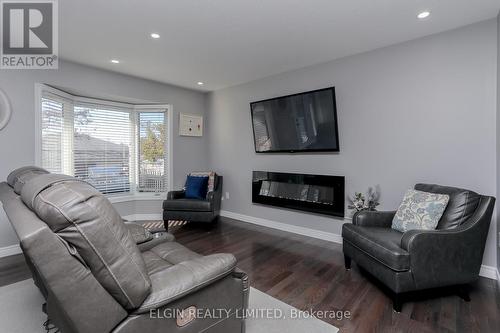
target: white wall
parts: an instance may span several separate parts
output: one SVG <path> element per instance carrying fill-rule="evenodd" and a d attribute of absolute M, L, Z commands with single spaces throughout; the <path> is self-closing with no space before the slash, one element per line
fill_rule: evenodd
<path fill-rule="evenodd" d="M 67 62 L 61 61 L 59 70 L 1 70 L 0 75 L 0 88 L 5 91 L 11 102 L 13 110 L 12 118 L 6 128 L 0 131 L 0 180 L 5 180 L 9 172 L 18 167 L 34 164 L 35 148 L 34 144 L 35 136 L 35 126 L 34 107 L 35 103 L 34 90 L 35 83 L 44 83 L 66 88 L 98 97 L 113 97 L 124 100 L 137 100 L 153 103 L 167 103 L 173 105 L 173 118 L 174 123 L 173 144 L 173 187 L 182 187 L 187 172 L 194 169 L 204 169 L 207 165 L 207 158 L 206 141 L 201 138 L 178 136 L 178 113 L 198 114 L 202 115 L 205 110 L 206 95 L 203 93 L 128 76 Z M 128 216 L 132 205 L 135 213 L 150 214 L 161 212 L 161 201 L 144 202 L 115 204 L 119 211 Z M 0 222 L 0 248 L 17 243 L 17 239 L 8 222 L 3 218 Z"/>
<path fill-rule="evenodd" d="M 496 20 L 491 20 L 444 33 L 262 79 L 211 93 L 208 100 L 209 110 L 208 135 L 210 166 L 224 176 L 224 191 L 230 192 L 230 199 L 223 202 L 224 210 L 340 234 L 343 220 L 251 204 L 251 170 L 260 170 L 337 175 L 346 175 L 346 195 L 379 184 L 382 191 L 382 209 L 396 209 L 405 191 L 417 182 L 436 183 L 466 188 L 488 195 L 496 195 L 496 67 L 497 41 Z M 249 105 L 251 101 L 332 86 L 336 86 L 341 150 L 339 154 L 289 154 L 259 155 L 254 152 Z M 483 264 L 496 266 L 495 226 L 493 222 Z"/>

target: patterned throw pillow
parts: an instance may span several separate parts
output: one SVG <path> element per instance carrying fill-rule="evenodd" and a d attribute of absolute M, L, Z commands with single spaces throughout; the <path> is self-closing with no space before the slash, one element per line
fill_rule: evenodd
<path fill-rule="evenodd" d="M 405 196 L 394 217 L 392 223 L 392 229 L 393 229 L 403 232 L 414 229 L 425 230 L 434 230 L 437 226 L 440 219 L 448 203 L 449 199 L 449 195 L 430 193 L 411 189 L 406 192 Z"/>

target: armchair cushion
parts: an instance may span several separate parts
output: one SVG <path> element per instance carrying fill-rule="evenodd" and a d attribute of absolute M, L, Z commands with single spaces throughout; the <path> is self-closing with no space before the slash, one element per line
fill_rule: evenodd
<path fill-rule="evenodd" d="M 477 208 L 481 197 L 478 193 L 468 190 L 459 188 L 444 186 L 433 184 L 416 184 L 414 188 L 416 190 L 434 193 L 446 194 L 449 195 L 449 202 L 437 226 L 437 229 L 450 229 L 458 227 L 472 216 Z"/>
<path fill-rule="evenodd" d="M 163 209 L 169 211 L 203 211 L 201 212 L 211 211 L 211 204 L 209 200 L 190 199 L 184 198 L 186 199 L 165 200 L 163 203 Z"/>
<path fill-rule="evenodd" d="M 403 232 L 414 229 L 425 230 L 434 230 L 436 227 L 448 203 L 449 196 L 445 194 L 432 193 L 409 189 L 406 193 L 402 202 L 397 211 L 392 223 L 392 228 L 399 231 Z"/>
<path fill-rule="evenodd" d="M 400 246 L 403 233 L 393 229 L 384 227 L 365 227 L 346 223 L 343 225 L 342 232 L 343 239 L 348 242 L 353 246 L 364 252 L 387 267 L 395 271 L 406 271 L 410 269 L 410 258 L 409 253 Z"/>
<path fill-rule="evenodd" d="M 188 176 L 186 182 L 186 189 L 185 196 L 186 198 L 197 199 L 204 199 L 206 198 L 208 182 L 208 177 L 190 176 Z"/>

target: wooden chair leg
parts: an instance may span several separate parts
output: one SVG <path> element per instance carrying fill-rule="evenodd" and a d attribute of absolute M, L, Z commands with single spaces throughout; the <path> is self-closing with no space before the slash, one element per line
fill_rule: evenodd
<path fill-rule="evenodd" d="M 351 268 L 351 258 L 345 255 L 344 254 L 345 268 L 346 270 L 350 270 Z"/>
<path fill-rule="evenodd" d="M 403 299 L 402 294 L 394 294 L 393 297 L 392 302 L 393 300 L 393 308 L 394 312 L 399 313 L 402 311 Z"/>
<path fill-rule="evenodd" d="M 468 285 L 462 285 L 458 287 L 457 292 L 458 296 L 466 302 L 470 302 L 471 301 L 469 293 L 469 289 Z"/>

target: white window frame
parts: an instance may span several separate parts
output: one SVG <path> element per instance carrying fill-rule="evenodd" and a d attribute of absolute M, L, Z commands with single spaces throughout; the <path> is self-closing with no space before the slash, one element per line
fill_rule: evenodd
<path fill-rule="evenodd" d="M 166 175 L 167 187 L 166 192 L 157 193 L 153 192 L 137 192 L 135 182 L 137 177 L 139 162 L 137 155 L 138 153 L 138 133 L 131 134 L 134 141 L 133 150 L 130 154 L 134 159 L 133 172 L 134 186 L 129 193 L 114 194 L 106 195 L 111 202 L 115 203 L 133 201 L 164 200 L 168 191 L 172 191 L 173 167 L 173 160 L 172 156 L 173 146 L 172 142 L 173 136 L 173 108 L 171 104 L 134 104 L 111 101 L 103 99 L 98 99 L 79 96 L 70 94 L 42 83 L 35 83 L 35 165 L 42 167 L 42 105 L 41 103 L 43 92 L 48 92 L 76 102 L 83 102 L 99 104 L 104 104 L 112 106 L 129 108 L 133 110 L 131 113 L 132 129 L 135 133 L 137 129 L 138 112 L 147 112 L 147 110 L 154 112 L 160 109 L 165 109 L 166 115 L 165 119 L 167 132 L 165 148 L 167 153 L 167 170 Z"/>

